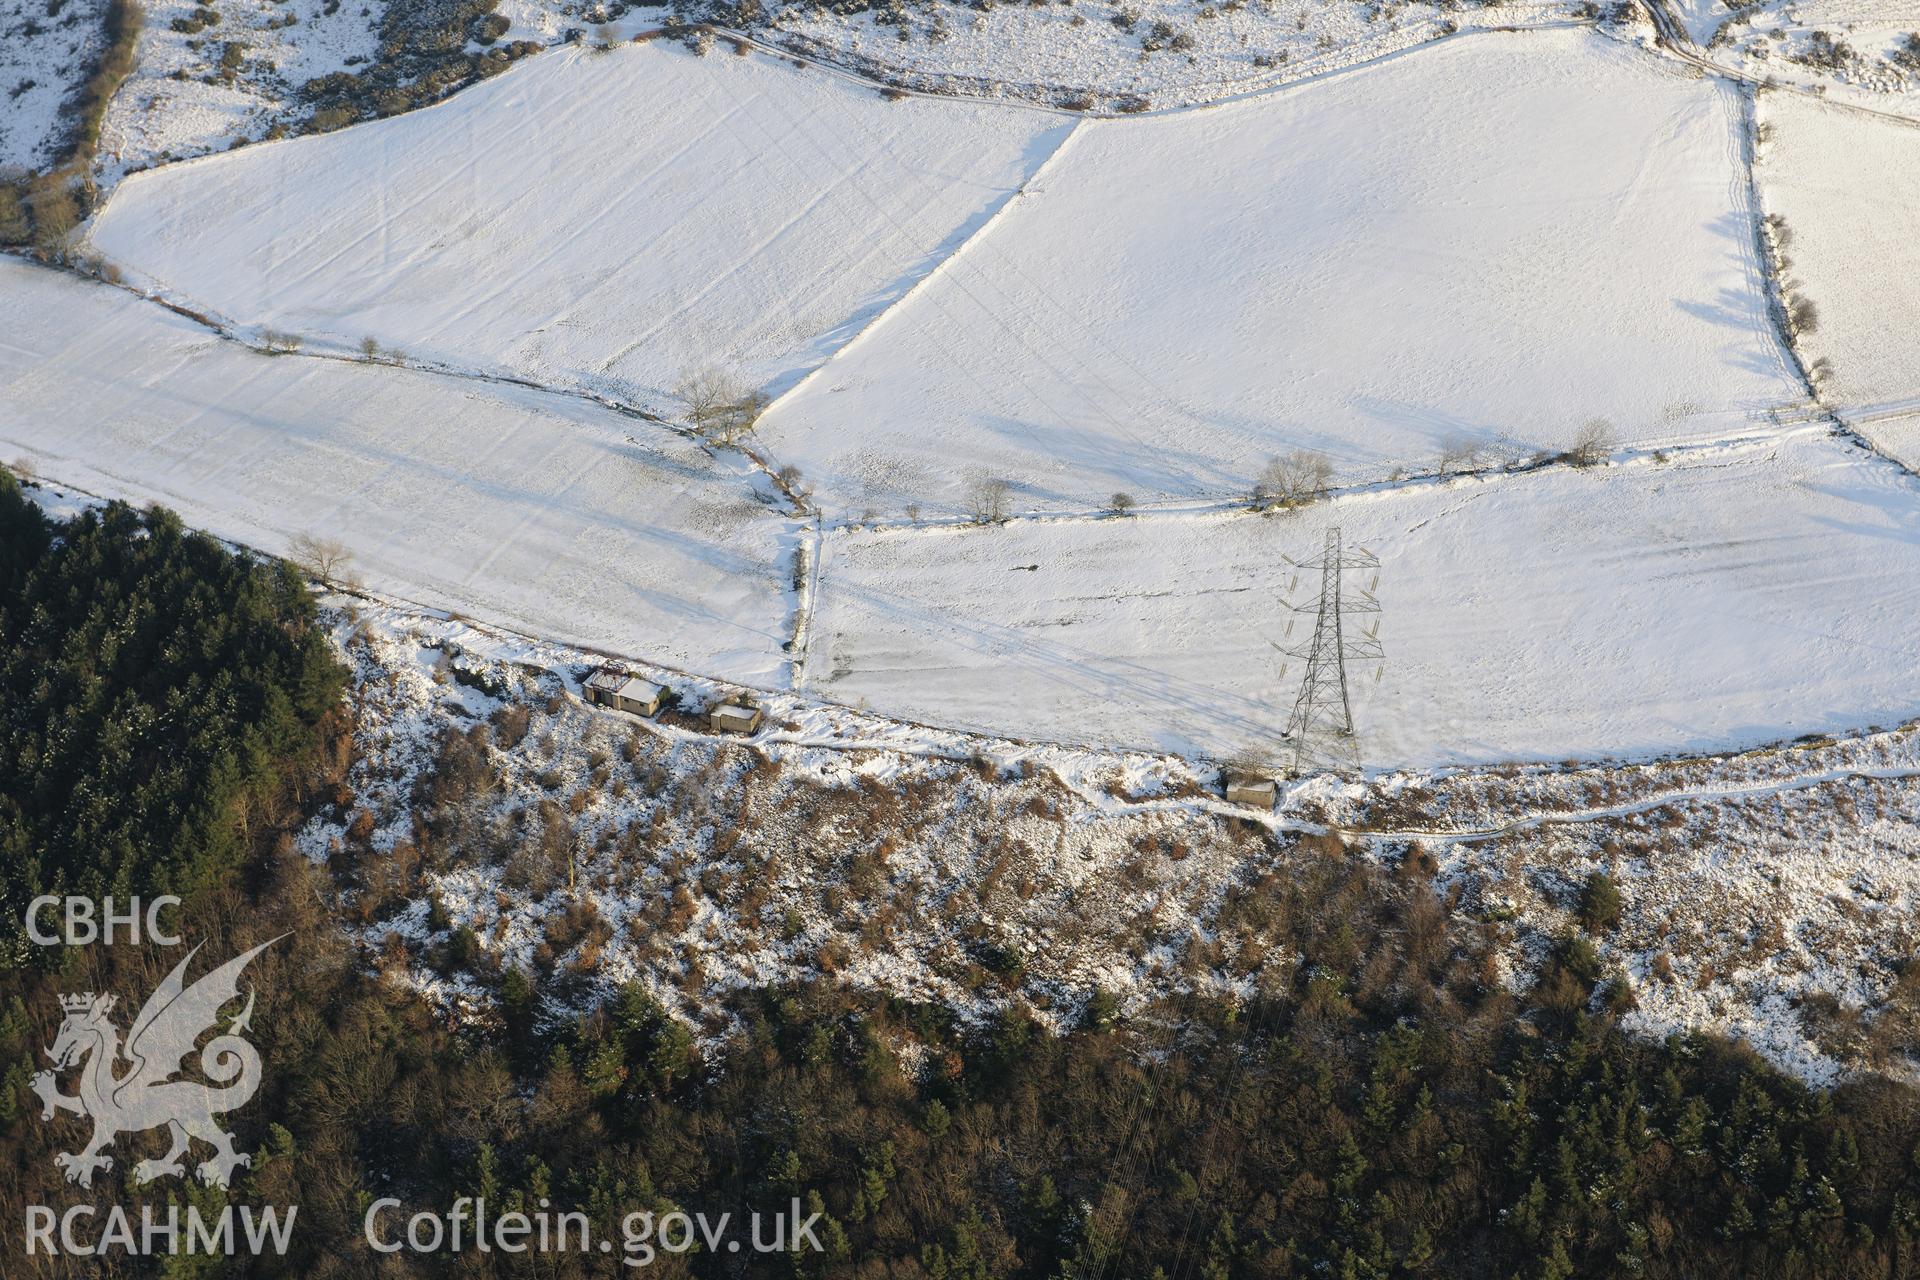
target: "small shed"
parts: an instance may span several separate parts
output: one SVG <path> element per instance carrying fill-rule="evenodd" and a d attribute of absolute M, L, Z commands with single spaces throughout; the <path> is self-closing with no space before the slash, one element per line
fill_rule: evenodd
<path fill-rule="evenodd" d="M 1241 804 L 1271 810 L 1275 802 L 1277 791 L 1277 785 L 1274 779 L 1256 774 L 1229 770 L 1223 772 L 1222 779 L 1224 795 L 1229 803 Z"/>
<path fill-rule="evenodd" d="M 590 703 L 643 716 L 651 716 L 658 712 L 667 689 L 613 668 L 603 668 L 589 677 L 584 687 L 586 697 Z"/>
<path fill-rule="evenodd" d="M 718 704 L 709 711 L 708 721 L 711 728 L 719 732 L 751 733 L 757 730 L 763 718 L 762 708 L 731 702 Z"/>

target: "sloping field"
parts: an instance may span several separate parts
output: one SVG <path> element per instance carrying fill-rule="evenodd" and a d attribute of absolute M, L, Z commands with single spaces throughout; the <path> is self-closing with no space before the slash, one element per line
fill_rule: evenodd
<path fill-rule="evenodd" d="M 1464 38 L 1349 75 L 1214 109 L 1083 125 L 1028 192 L 938 273 L 771 411 L 765 443 L 846 509 L 956 506 L 971 469 L 1011 479 L 1017 506 L 1090 505 L 1119 489 L 1141 500 L 1243 490 L 1269 455 L 1300 447 L 1324 450 L 1349 479 L 1430 466 L 1449 437 L 1563 448 L 1587 419 L 1606 417 L 1623 440 L 1658 441 L 1731 432 L 1767 407 L 1799 397 L 1766 317 L 1739 157 L 1736 99 L 1729 89 L 1588 33 L 1563 31 Z"/>
<path fill-rule="evenodd" d="M 781 524 L 748 496 L 750 488 L 675 435 L 572 398 L 345 361 L 259 355 L 118 291 L 0 259 L 0 457 L 27 456 L 49 477 L 112 496 L 171 505 L 192 525 L 272 551 L 303 531 L 343 541 L 371 586 L 559 638 L 745 679 L 766 677 L 777 668 L 787 609 L 779 547 Z"/>
<path fill-rule="evenodd" d="M 829 536 L 806 670 L 812 690 L 891 714 L 1078 742 L 1219 753 L 1270 744 L 1284 730 L 1302 671 L 1269 643 L 1303 644 L 1314 620 L 1283 607 L 1294 572 L 1282 559 L 1316 554 L 1329 522 L 1379 556 L 1385 672 L 1376 685 L 1371 662 L 1351 671 L 1364 760 L 1371 766 L 1644 754 L 1742 745 L 1897 718 L 1920 707 L 1920 634 L 1909 623 L 1920 603 L 1920 486 L 1892 465 L 1812 433 L 1775 445 L 1704 451 L 1694 463 L 1546 471 L 1494 481 L 1461 480 L 1341 499 L 1288 516 L 1221 515 L 1012 522 L 1004 527 L 875 531 Z M 1307 604 L 1318 590 L 1317 574 L 1301 572 L 1290 599 Z"/>
<path fill-rule="evenodd" d="M 134 176 L 121 186 L 93 228 L 92 245 L 136 278 L 244 325 L 267 326 L 350 347 L 369 336 L 412 357 L 456 367 L 505 370 L 552 385 L 585 387 L 630 400 L 654 400 L 688 365 L 737 361 L 754 383 L 781 389 L 820 361 L 987 218 L 1071 127 L 1061 116 L 964 104 L 883 100 L 870 89 L 759 57 L 697 56 L 665 42 L 598 53 L 573 48 L 542 56 L 429 110 L 287 144 L 265 145 Z"/>
<path fill-rule="evenodd" d="M 1758 116 L 1770 128 L 1771 140 L 1761 149 L 1757 173 L 1765 209 L 1783 217 L 1790 232 L 1788 272 L 1818 309 L 1818 327 L 1800 340 L 1809 357 L 1829 359 L 1834 373 L 1824 393 L 1837 404 L 1855 411 L 1907 400 L 1920 410 L 1920 129 L 1814 101 L 1801 93 L 1763 93 Z"/>

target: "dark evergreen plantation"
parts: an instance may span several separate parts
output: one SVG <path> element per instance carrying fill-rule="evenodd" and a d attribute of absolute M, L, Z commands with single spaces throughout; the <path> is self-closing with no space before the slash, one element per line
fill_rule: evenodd
<path fill-rule="evenodd" d="M 1018 1016 L 970 1029 L 933 1010 L 819 983 L 739 996 L 740 1033 L 704 1066 L 686 1030 L 635 989 L 582 1018 L 546 1019 L 537 981 L 514 970 L 500 976 L 498 1034 L 458 1034 L 347 944 L 335 874 L 292 853 L 284 833 L 340 782 L 348 723 L 334 666 L 297 578 L 183 531 L 174 516 L 118 508 L 54 525 L 0 478 L 0 815 L 9 917 L 36 891 L 184 893 L 183 932 L 221 956 L 291 929 L 249 972 L 260 993 L 251 1033 L 266 1063 L 264 1088 L 232 1121 L 254 1161 L 229 1194 L 170 1181 L 136 1192 L 124 1179 L 140 1143 L 123 1138 L 111 1186 L 88 1193 L 62 1183 L 50 1160 L 84 1133 L 77 1119 L 43 1123 L 28 1084 L 60 1017 L 57 994 L 91 987 L 139 999 L 177 958 L 163 949 L 91 948 L 46 963 L 31 949 L 0 978 L 3 1275 L 539 1276 L 636 1275 L 604 1255 L 375 1255 L 361 1240 L 364 1207 L 379 1195 L 443 1213 L 457 1195 L 484 1195 L 496 1208 L 582 1208 L 611 1237 L 633 1210 L 774 1211 L 795 1198 L 822 1211 L 825 1255 L 657 1257 L 650 1272 L 706 1276 L 1015 1277 L 1888 1277 L 1920 1275 L 1920 1107 L 1911 1088 L 1874 1080 L 1814 1093 L 1725 1044 L 1634 1040 L 1615 1021 L 1630 994 L 1609 987 L 1590 946 L 1570 942 L 1532 991 L 1505 992 L 1478 929 L 1443 913 L 1421 864 L 1383 871 L 1330 847 L 1307 876 L 1270 879 L 1248 907 L 1291 920 L 1298 980 L 1271 1005 L 1178 1001 L 1150 1017 L 1115 1022 L 1105 1001 L 1071 1034 L 1051 1035 Z M 167 1197 L 300 1206 L 285 1259 L 23 1260 L 23 1206 Z"/>
<path fill-rule="evenodd" d="M 342 673 L 313 622 L 313 607 L 297 574 L 285 565 L 230 554 L 210 537 L 188 532 L 170 511 L 139 512 L 117 504 L 57 526 L 46 520 L 10 474 L 0 475 L 0 863 L 8 945 L 22 956 L 21 920 L 29 897 L 40 893 L 126 896 L 192 888 L 237 864 L 250 833 L 249 811 L 282 784 L 288 763 L 311 743 L 315 727 L 341 696 Z"/>

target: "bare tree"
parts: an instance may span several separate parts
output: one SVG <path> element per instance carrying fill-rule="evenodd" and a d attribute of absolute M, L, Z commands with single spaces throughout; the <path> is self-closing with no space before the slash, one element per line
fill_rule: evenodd
<path fill-rule="evenodd" d="M 740 397 L 727 407 L 720 424 L 722 442 L 730 444 L 752 432 L 771 403 L 771 398 L 765 391 L 753 390 Z"/>
<path fill-rule="evenodd" d="M 1590 467 L 1603 463 L 1615 447 L 1615 438 L 1611 424 L 1604 417 L 1587 420 L 1576 434 L 1572 443 L 1563 456 L 1565 461 L 1576 467 Z"/>
<path fill-rule="evenodd" d="M 1263 746 L 1248 746 L 1238 750 L 1223 762 L 1223 771 L 1230 774 L 1255 778 L 1279 778 L 1286 772 L 1280 760 L 1270 748 Z"/>
<path fill-rule="evenodd" d="M 774 477 L 777 485 L 802 512 L 808 510 L 813 493 L 812 487 L 806 484 L 800 468 L 791 464 L 781 467 Z"/>
<path fill-rule="evenodd" d="M 1438 470 L 1442 475 L 1477 469 L 1485 460 L 1485 451 L 1479 440 L 1463 435 L 1449 435 L 1441 441 L 1438 459 Z"/>
<path fill-rule="evenodd" d="M 1813 301 L 1803 296 L 1790 297 L 1787 310 L 1789 323 L 1796 336 L 1810 335 L 1818 331 L 1819 323 L 1818 309 Z"/>
<path fill-rule="evenodd" d="M 1116 516 L 1126 516 L 1136 507 L 1135 499 L 1129 494 L 1125 492 L 1115 492 L 1109 499 L 1109 509 Z"/>
<path fill-rule="evenodd" d="M 1764 220 L 1776 248 L 1783 252 L 1793 244 L 1793 233 L 1782 215 L 1775 213 L 1768 213 Z"/>
<path fill-rule="evenodd" d="M 10 465 L 10 469 L 23 484 L 31 484 L 35 481 L 37 473 L 35 465 L 31 459 L 23 456 L 16 458 Z"/>
<path fill-rule="evenodd" d="M 705 366 L 682 374 L 672 389 L 673 396 L 681 403 L 688 423 L 698 434 L 712 442 L 731 445 L 752 431 L 771 401 L 764 392 L 751 389 L 732 371 L 715 366 Z"/>
<path fill-rule="evenodd" d="M 1252 502 L 1256 510 L 1290 509 L 1310 503 L 1324 497 L 1329 487 L 1332 471 L 1331 464 L 1324 454 L 1310 450 L 1295 450 L 1283 456 L 1271 458 L 1261 472 L 1252 489 Z"/>
<path fill-rule="evenodd" d="M 739 389 L 724 371 L 716 367 L 709 366 L 683 372 L 670 392 L 680 403 L 689 425 L 704 435 L 722 407 Z"/>
<path fill-rule="evenodd" d="M 968 488 L 967 499 L 968 509 L 975 522 L 985 524 L 1005 522 L 1007 515 L 1007 503 L 1011 488 L 1005 479 L 982 476 L 974 479 Z"/>
<path fill-rule="evenodd" d="M 356 589 L 361 585 L 351 568 L 351 554 L 344 544 L 337 541 L 302 532 L 291 539 L 288 546 L 288 558 L 307 575 L 328 585 Z"/>

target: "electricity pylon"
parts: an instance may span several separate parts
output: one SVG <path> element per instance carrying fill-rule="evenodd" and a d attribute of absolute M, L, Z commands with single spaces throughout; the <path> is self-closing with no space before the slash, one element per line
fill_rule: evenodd
<path fill-rule="evenodd" d="M 1379 621 L 1350 638 L 1344 620 L 1348 614 L 1380 613 L 1380 604 L 1371 593 L 1378 582 L 1379 558 L 1363 548 L 1344 549 L 1339 527 L 1328 528 L 1322 554 L 1317 560 L 1290 563 L 1301 569 L 1318 569 L 1322 578 L 1316 603 L 1285 606 L 1299 613 L 1315 613 L 1314 635 L 1308 644 L 1295 648 L 1273 645 L 1283 653 L 1306 660 L 1306 670 L 1285 734 L 1294 751 L 1295 776 L 1321 771 L 1358 772 L 1359 759 L 1346 670 L 1347 660 L 1383 662 L 1384 654 L 1377 636 Z M 1366 589 L 1352 588 L 1342 582 L 1344 570 L 1373 571 Z"/>

